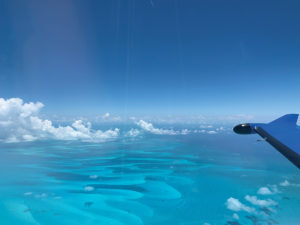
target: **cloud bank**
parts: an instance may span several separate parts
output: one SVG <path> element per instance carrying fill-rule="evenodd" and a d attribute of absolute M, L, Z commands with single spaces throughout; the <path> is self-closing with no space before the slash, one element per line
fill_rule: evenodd
<path fill-rule="evenodd" d="M 147 122 L 143 120 L 141 120 L 136 123 L 136 124 L 144 130 L 154 134 L 167 135 L 175 135 L 178 133 L 171 129 L 167 130 L 169 129 L 163 129 L 155 128 L 152 124 Z"/>
<path fill-rule="evenodd" d="M 40 140 L 75 140 L 89 142 L 101 142 L 114 139 L 120 136 L 120 131 L 118 128 L 106 130 L 105 131 L 92 129 L 92 124 L 89 122 L 83 122 L 87 120 L 80 118 L 76 119 L 58 120 L 54 117 L 55 124 L 49 119 L 45 119 L 40 116 L 40 112 L 44 105 L 40 102 L 31 102 L 27 103 L 19 98 L 6 99 L 0 98 L 0 141 L 9 142 L 31 141 Z M 126 132 L 123 132 L 123 137 L 136 137 L 143 133 L 141 131 L 159 135 L 184 135 L 201 133 L 206 134 L 215 134 L 225 130 L 224 127 L 214 129 L 212 125 L 200 125 L 201 130 L 196 129 L 192 130 L 188 129 L 171 129 L 154 127 L 153 124 L 142 119 L 138 120 L 134 117 L 131 117 L 133 121 L 140 129 L 132 128 Z M 113 116 L 108 112 L 103 115 L 97 116 L 95 122 L 117 122 L 121 121 L 121 116 Z M 60 122 L 68 123 L 71 125 L 54 125 Z"/>
<path fill-rule="evenodd" d="M 34 102 L 24 103 L 22 99 L 18 98 L 4 99 L 0 97 L 0 140 L 7 142 L 11 142 L 30 141 L 47 139 L 64 140 L 78 140 L 92 142 L 101 142 L 106 140 L 113 139 L 119 136 L 119 128 L 104 131 L 98 130 L 93 130 L 89 122 L 85 123 L 81 120 L 77 120 L 69 126 L 54 126 L 50 120 L 44 120 L 39 117 L 39 112 L 44 106 L 41 102 L 32 103 Z"/>
<path fill-rule="evenodd" d="M 166 129 L 156 128 L 150 123 L 143 120 L 138 120 L 140 121 L 136 122 L 137 125 L 144 130 L 153 134 L 162 135 L 185 135 L 190 133 L 191 132 L 187 129 L 185 129 L 178 131 L 176 131 L 172 129 Z"/>

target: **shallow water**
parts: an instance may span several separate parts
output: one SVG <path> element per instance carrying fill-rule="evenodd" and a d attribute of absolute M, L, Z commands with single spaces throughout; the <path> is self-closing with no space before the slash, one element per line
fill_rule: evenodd
<path fill-rule="evenodd" d="M 96 144 L 73 142 L 60 142 L 54 141 L 11 144 L 1 144 L 0 159 L 0 191 L 1 195 L 0 206 L 1 224 L 65 224 L 146 225 L 160 225 L 164 224 L 181 225 L 218 224 L 297 224 L 300 219 L 300 173 L 296 168 L 266 143 L 256 142 L 257 136 L 240 137 L 227 131 L 216 135 L 200 134 L 192 134 L 181 136 L 166 136 L 144 135 L 135 139 L 125 138 L 111 142 Z M 242 209 L 235 211 L 228 209 L 226 202 L 231 197 L 237 199 L 246 206 L 255 209 L 250 212 Z M 253 204 L 245 199 L 246 194 L 264 200 L 272 199 L 276 204 L 266 207 Z M 262 187 L 266 187 L 272 191 L 272 195 L 261 195 L 256 192 Z M 279 184 L 286 180 L 290 183 L 284 186 Z M 234 212 L 238 215 L 239 219 L 233 217 Z"/>

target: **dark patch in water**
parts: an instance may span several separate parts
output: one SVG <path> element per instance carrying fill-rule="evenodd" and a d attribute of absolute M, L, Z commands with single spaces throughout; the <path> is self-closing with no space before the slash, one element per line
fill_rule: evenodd
<path fill-rule="evenodd" d="M 95 203 L 93 202 L 86 202 L 85 201 L 84 206 L 89 208 L 90 207 Z"/>
<path fill-rule="evenodd" d="M 251 215 L 246 215 L 248 216 L 244 216 L 251 221 L 252 221 L 252 224 L 255 225 L 260 225 L 264 223 L 265 221 L 268 225 L 272 225 L 272 223 L 273 222 L 262 219 L 260 219 L 257 217 L 253 215 L 249 216 Z"/>
<path fill-rule="evenodd" d="M 137 168 L 131 169 L 133 168 L 119 167 L 112 167 L 114 168 L 110 168 L 113 172 L 115 174 L 123 174 L 121 173 L 130 174 L 141 174 L 142 172 L 142 171 L 135 169 Z"/>
<path fill-rule="evenodd" d="M 38 182 L 25 180 L 24 181 L 16 182 L 15 181 L 14 185 L 19 186 L 34 186 L 38 185 Z"/>
<path fill-rule="evenodd" d="M 29 208 L 27 209 L 26 210 L 25 208 L 24 213 L 29 212 L 32 210 Z"/>
<path fill-rule="evenodd" d="M 88 175 L 84 175 L 71 173 L 59 172 L 52 172 L 47 174 L 48 176 L 53 177 L 58 180 L 71 181 L 90 181 L 91 179 Z M 110 180 L 115 180 L 119 178 L 114 177 L 97 177 L 97 178 L 93 180 L 105 181 Z"/>
<path fill-rule="evenodd" d="M 260 208 L 260 210 L 268 215 L 272 215 L 272 211 L 268 208 L 267 207 L 264 207 Z"/>
<path fill-rule="evenodd" d="M 91 186 L 97 189 L 115 189 L 128 190 L 144 193 L 148 192 L 147 191 L 147 190 L 141 187 L 133 185 L 116 185 L 100 184 L 96 184 L 92 185 L 88 185 Z"/>
<path fill-rule="evenodd" d="M 144 178 L 146 179 L 144 180 L 149 181 L 159 181 L 162 179 L 160 178 L 155 177 L 151 176 L 149 176 Z"/>
<path fill-rule="evenodd" d="M 235 221 L 227 221 L 227 224 L 225 225 L 241 225 L 239 222 Z"/>
<path fill-rule="evenodd" d="M 273 223 L 274 224 L 279 224 L 279 222 L 271 218 L 268 220 L 272 223 L 271 224 Z"/>

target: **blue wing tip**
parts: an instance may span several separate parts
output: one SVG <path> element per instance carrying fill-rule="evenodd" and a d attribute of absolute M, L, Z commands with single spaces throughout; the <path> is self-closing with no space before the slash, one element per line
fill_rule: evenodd
<path fill-rule="evenodd" d="M 296 125 L 298 120 L 299 114 L 287 114 L 271 122 L 270 124 L 283 124 Z"/>

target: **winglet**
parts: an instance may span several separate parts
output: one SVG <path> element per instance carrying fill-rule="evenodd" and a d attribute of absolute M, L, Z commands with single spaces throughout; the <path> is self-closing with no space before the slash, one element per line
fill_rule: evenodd
<path fill-rule="evenodd" d="M 286 115 L 285 115 L 269 123 L 271 125 L 281 125 L 288 126 L 286 125 L 291 126 L 296 126 L 298 120 L 299 114 L 288 114 Z"/>

